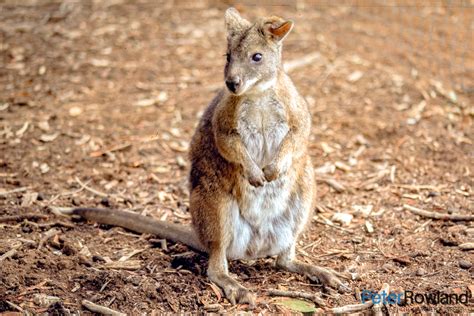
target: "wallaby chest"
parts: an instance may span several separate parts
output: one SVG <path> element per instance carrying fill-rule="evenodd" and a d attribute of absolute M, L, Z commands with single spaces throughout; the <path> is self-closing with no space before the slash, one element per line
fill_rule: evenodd
<path fill-rule="evenodd" d="M 259 167 L 263 167 L 271 162 L 277 151 L 281 142 L 287 133 L 289 129 L 287 118 L 288 117 L 285 106 L 277 99 L 275 95 L 269 95 L 269 96 L 256 99 L 248 98 L 244 98 L 238 108 L 237 119 L 237 129 L 247 150 Z"/>

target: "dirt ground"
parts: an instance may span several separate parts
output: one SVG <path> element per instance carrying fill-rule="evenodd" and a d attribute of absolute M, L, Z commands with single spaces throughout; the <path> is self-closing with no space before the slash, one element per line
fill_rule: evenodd
<path fill-rule="evenodd" d="M 167 243 L 167 248 L 154 236 L 140 235 L 116 228 L 53 215 L 50 207 L 95 206 L 128 209 L 159 219 L 189 224 L 187 182 L 189 141 L 202 111 L 222 84 L 225 47 L 223 12 L 233 2 L 137 1 L 26 1 L 20 6 L 9 0 L 0 2 L 0 312 L 47 314 L 89 313 L 81 303 L 83 299 L 132 315 L 148 312 L 211 311 L 246 311 L 247 305 L 232 306 L 206 278 L 206 257 L 177 244 Z M 313 62 L 290 73 L 301 94 L 307 98 L 313 118 L 311 152 L 318 179 L 318 206 L 297 251 L 300 259 L 353 275 L 349 283 L 354 291 L 348 294 L 322 293 L 328 308 L 359 303 L 356 293 L 365 289 L 378 291 L 386 282 L 395 293 L 409 290 L 419 293 L 471 293 L 468 304 L 437 305 L 417 304 L 388 305 L 384 312 L 474 312 L 474 250 L 461 250 L 464 244 L 474 241 L 474 221 L 439 221 L 411 213 L 410 206 L 433 212 L 473 215 L 474 67 L 472 23 L 474 16 L 472 1 L 453 1 L 451 6 L 422 6 L 361 4 L 355 7 L 331 2 L 298 1 L 292 5 L 268 6 L 236 5 L 247 18 L 275 14 L 294 19 L 296 26 L 284 44 L 284 60 L 298 62 L 311 55 Z M 230 263 L 230 269 L 240 281 L 258 295 L 257 312 L 289 312 L 282 299 L 268 296 L 269 288 L 321 294 L 321 287 L 300 276 L 274 269 L 272 259 Z"/>

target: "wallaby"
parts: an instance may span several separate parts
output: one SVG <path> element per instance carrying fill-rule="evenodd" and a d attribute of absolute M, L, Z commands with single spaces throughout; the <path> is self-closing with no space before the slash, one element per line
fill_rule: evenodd
<path fill-rule="evenodd" d="M 83 208 L 67 211 L 94 221 L 123 227 L 143 233 L 152 233 L 176 242 L 181 242 L 209 254 L 208 278 L 222 288 L 227 298 L 232 304 L 247 303 L 252 307 L 256 304 L 254 295 L 228 274 L 228 259 L 248 259 L 276 256 L 276 266 L 289 271 L 300 273 L 327 286 L 348 290 L 335 271 L 301 262 L 295 259 L 295 248 L 298 238 L 303 230 L 314 207 L 315 180 L 308 151 L 311 117 L 305 101 L 299 94 L 291 80 L 283 69 L 281 59 L 282 42 L 292 29 L 294 22 L 277 17 L 262 18 L 253 24 L 241 17 L 235 8 L 229 8 L 224 15 L 228 34 L 225 73 L 225 87 L 218 93 L 203 115 L 191 142 L 190 207 L 194 229 L 175 224 L 157 221 L 131 212 Z"/>

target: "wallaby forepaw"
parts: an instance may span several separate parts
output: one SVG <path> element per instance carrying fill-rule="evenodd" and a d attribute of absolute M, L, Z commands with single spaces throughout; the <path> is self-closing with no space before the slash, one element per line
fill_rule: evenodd
<path fill-rule="evenodd" d="M 263 186 L 266 180 L 265 181 L 265 176 L 262 170 L 258 168 L 255 168 L 247 173 L 247 178 L 249 182 L 252 186 L 257 187 Z"/>
<path fill-rule="evenodd" d="M 272 163 L 270 164 L 269 164 L 263 168 L 263 172 L 265 176 L 265 179 L 269 182 L 273 181 L 277 179 L 279 175 L 279 171 L 276 165 L 277 164 Z"/>

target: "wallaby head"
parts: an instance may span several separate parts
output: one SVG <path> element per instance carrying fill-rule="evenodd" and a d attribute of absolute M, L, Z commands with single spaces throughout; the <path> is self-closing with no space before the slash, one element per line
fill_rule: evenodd
<path fill-rule="evenodd" d="M 260 19 L 256 22 L 252 23 L 241 17 L 237 10 L 233 8 L 228 8 L 225 14 L 225 21 L 228 33 L 227 62 L 225 68 L 225 83 L 230 92 L 236 95 L 241 95 L 247 92 L 257 92 L 266 90 L 276 82 L 277 71 L 281 66 L 281 52 L 282 40 L 286 37 L 293 27 L 293 22 L 277 17 L 269 17 Z"/>

